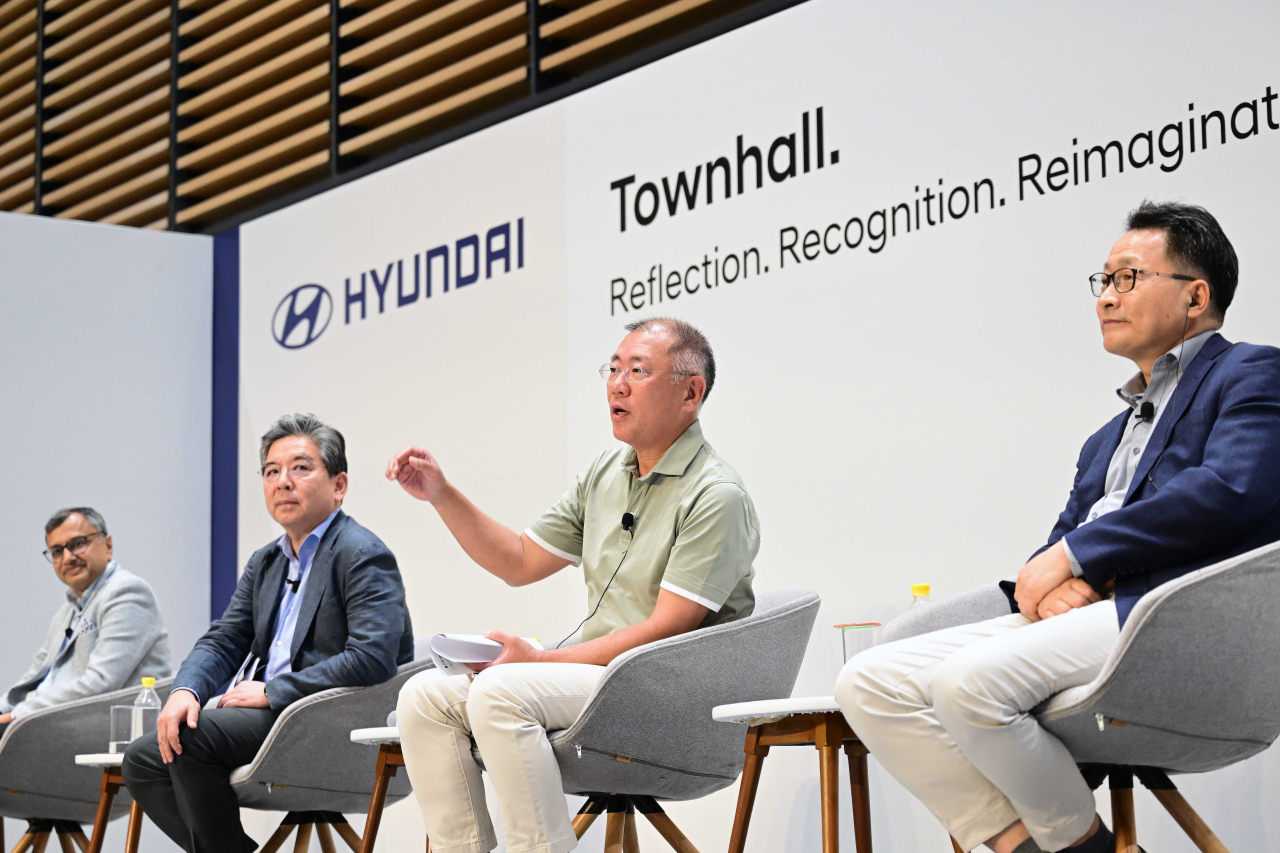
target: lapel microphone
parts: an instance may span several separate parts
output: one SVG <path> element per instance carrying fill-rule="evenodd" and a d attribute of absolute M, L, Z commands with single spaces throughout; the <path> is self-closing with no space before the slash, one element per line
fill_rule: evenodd
<path fill-rule="evenodd" d="M 298 592 L 301 580 L 300 576 L 297 578 L 286 578 L 286 582 L 291 588 L 295 596 Z"/>
<path fill-rule="evenodd" d="M 1138 417 L 1141 422 L 1152 423 L 1155 417 L 1155 405 L 1149 401 L 1141 403 Z"/>
<path fill-rule="evenodd" d="M 625 512 L 622 517 L 621 521 L 621 525 L 624 530 L 630 533 L 633 532 L 633 528 L 635 521 L 635 517 L 633 513 L 629 512 Z"/>

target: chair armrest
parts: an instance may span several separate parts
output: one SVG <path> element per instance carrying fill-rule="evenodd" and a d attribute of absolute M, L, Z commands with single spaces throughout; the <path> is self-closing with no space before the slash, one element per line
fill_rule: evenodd
<path fill-rule="evenodd" d="M 881 632 L 880 640 L 882 644 L 944 629 L 1009 615 L 1013 612 L 1007 596 L 998 585 L 990 584 L 966 591 L 941 601 L 914 608 L 885 625 Z"/>
<path fill-rule="evenodd" d="M 578 754 L 578 749 L 611 756 L 619 755 L 689 775 L 710 776 L 732 781 L 741 769 L 743 727 L 714 722 L 711 710 L 718 705 L 787 697 L 794 686 L 820 602 L 815 592 L 791 592 L 785 604 L 768 608 L 766 614 L 691 632 L 633 649 L 612 661 L 573 726 L 552 736 L 558 754 Z"/>

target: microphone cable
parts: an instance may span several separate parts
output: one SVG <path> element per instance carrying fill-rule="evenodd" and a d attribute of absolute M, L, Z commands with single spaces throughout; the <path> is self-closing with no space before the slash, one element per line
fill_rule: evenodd
<path fill-rule="evenodd" d="M 567 640 L 571 638 L 595 615 L 602 603 L 604 598 L 626 559 L 634 537 L 634 531 L 635 515 L 630 512 L 624 512 L 621 522 L 622 529 L 631 535 L 627 548 L 601 594 L 595 606 L 589 615 L 585 618 L 564 638 L 553 647 L 558 650 Z"/>

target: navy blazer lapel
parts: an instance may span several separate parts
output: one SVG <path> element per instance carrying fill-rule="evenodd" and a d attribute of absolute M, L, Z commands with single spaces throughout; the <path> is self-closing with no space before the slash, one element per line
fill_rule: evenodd
<path fill-rule="evenodd" d="M 1105 494 L 1107 473 L 1112 458 L 1122 438 L 1129 416 L 1129 409 L 1114 417 L 1101 431 L 1102 433 L 1099 449 L 1081 479 L 1080 484 L 1079 517 L 1077 523 L 1081 521 L 1090 508 Z"/>
<path fill-rule="evenodd" d="M 279 547 L 275 546 L 266 559 L 261 582 L 258 588 L 255 604 L 255 631 L 254 652 L 264 659 L 270 648 L 275 618 L 281 599 L 281 595 L 287 572 L 287 559 Z"/>
<path fill-rule="evenodd" d="M 1162 414 L 1154 432 L 1148 441 L 1125 498 L 1124 506 L 1130 502 L 1139 485 L 1147 478 L 1156 461 L 1164 451 L 1173 428 L 1189 407 L 1204 379 L 1216 362 L 1217 357 L 1231 346 L 1219 333 L 1207 340 L 1200 352 L 1190 365 L 1186 367 L 1168 407 Z"/>
<path fill-rule="evenodd" d="M 330 578 L 336 544 L 345 515 L 340 510 L 318 547 L 309 572 L 290 646 L 290 661 L 296 658 L 303 639 L 307 636 Z"/>

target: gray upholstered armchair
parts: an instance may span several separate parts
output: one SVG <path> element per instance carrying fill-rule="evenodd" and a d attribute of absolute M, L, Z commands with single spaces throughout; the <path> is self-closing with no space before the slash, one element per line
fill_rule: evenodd
<path fill-rule="evenodd" d="M 1132 802 L 1132 780 L 1135 775 L 1158 799 L 1204 853 L 1226 853 L 1226 849 L 1176 789 L 1166 774 L 1204 772 L 1225 767 L 1267 749 L 1280 734 L 1280 631 L 1274 628 L 1280 607 L 1280 542 L 1188 574 L 1157 588 L 1139 600 L 1121 632 L 1116 648 L 1094 682 L 1058 693 L 1034 711 L 1041 724 L 1065 743 L 1093 788 L 1109 777 L 1118 850 L 1136 844 Z M 994 585 L 973 590 L 896 619 L 881 632 L 885 642 L 1010 613 L 1008 598 Z"/>
<path fill-rule="evenodd" d="M 696 799 L 733 784 L 743 768 L 745 725 L 714 722 L 711 712 L 714 706 L 751 700 L 786 698 L 794 685 L 820 603 L 817 593 L 803 590 L 759 591 L 754 612 L 745 619 L 696 631 L 634 649 L 614 660 L 573 725 L 549 738 L 559 762 L 565 793 L 589 795 L 573 826 L 579 838 L 598 815 L 607 811 L 606 848 L 634 837 L 634 811 L 642 813 L 677 851 L 694 851 L 693 846 L 657 804 L 657 800 Z"/>
<path fill-rule="evenodd" d="M 76 755 L 105 752 L 110 740 L 110 706 L 131 704 L 140 690 L 140 686 L 132 685 L 123 689 L 40 710 L 20 718 L 9 725 L 0 741 L 0 789 L 8 792 L 0 801 L 0 815 L 29 821 L 33 845 L 54 832 L 60 836 L 87 843 L 79 826 L 94 823 L 100 799 L 101 774 L 76 765 Z M 106 818 L 115 819 L 127 812 L 131 801 L 126 796 L 115 799 Z M 167 696 L 172 678 L 157 681 L 155 689 L 162 700 Z"/>
<path fill-rule="evenodd" d="M 331 831 L 337 832 L 353 851 L 361 850 L 361 839 L 342 818 L 343 813 L 363 813 L 368 808 L 375 781 L 376 757 L 371 751 L 350 741 L 351 729 L 383 724 L 388 707 L 394 707 L 401 687 L 414 674 L 433 665 L 430 661 L 417 660 L 399 667 L 396 675 L 384 684 L 363 688 L 338 688 L 317 693 L 292 704 L 279 717 L 252 762 L 235 770 L 230 779 L 242 807 L 289 813 L 260 853 L 274 853 L 296 828 L 303 850 L 314 826 L 324 849 L 332 849 Z M 389 780 L 385 795 L 395 802 L 411 793 L 406 776 Z"/>

